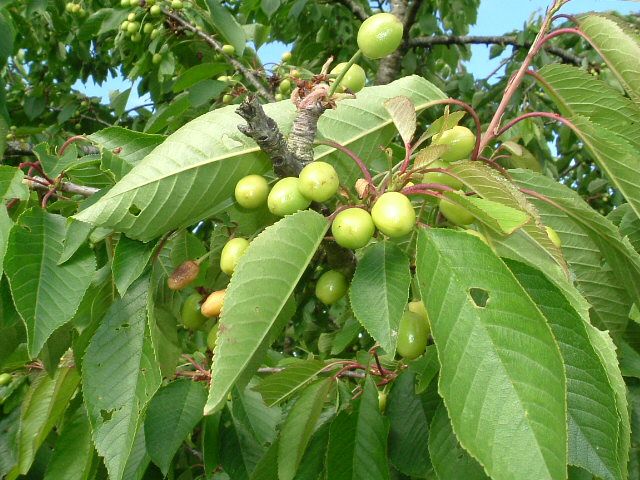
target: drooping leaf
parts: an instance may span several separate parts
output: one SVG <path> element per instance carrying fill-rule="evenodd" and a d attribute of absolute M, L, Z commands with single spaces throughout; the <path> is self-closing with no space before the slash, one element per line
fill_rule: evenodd
<path fill-rule="evenodd" d="M 409 97 L 399 96 L 390 99 L 384 102 L 385 107 L 389 113 L 402 139 L 405 144 L 410 144 L 416 129 L 416 111 L 414 106 Z"/>
<path fill-rule="evenodd" d="M 0 165 L 0 200 L 9 200 L 15 198 L 22 200 L 26 200 L 29 195 L 29 189 L 22 181 L 24 177 L 24 173 L 18 168 L 6 165 Z"/>
<path fill-rule="evenodd" d="M 640 106 L 640 71 L 635 60 L 640 57 L 640 43 L 637 34 L 633 31 L 633 27 L 617 17 L 594 14 L 578 17 L 579 28 L 585 33 L 588 40 L 603 58 L 632 99 Z"/>
<path fill-rule="evenodd" d="M 185 379 L 179 379 L 158 390 L 149 404 L 148 410 L 144 422 L 144 430 L 147 450 L 153 462 L 159 466 L 164 475 L 167 475 L 172 459 L 181 445 L 202 417 L 202 410 L 206 401 L 206 391 L 202 384 Z"/>
<path fill-rule="evenodd" d="M 268 376 L 259 384 L 255 388 L 261 395 L 265 403 L 269 406 L 275 405 L 285 400 L 314 379 L 325 367 L 324 361 L 313 359 L 301 360 L 286 366 L 282 371 Z"/>
<path fill-rule="evenodd" d="M 89 139 L 96 143 L 99 147 L 110 152 L 129 165 L 129 170 L 147 156 L 150 152 L 164 141 L 166 137 L 162 135 L 142 133 L 120 127 L 109 127 L 98 131 L 90 135 Z"/>
<path fill-rule="evenodd" d="M 267 406 L 260 395 L 254 389 L 254 382 L 252 381 L 242 390 L 234 388 L 232 394 L 232 401 L 230 410 L 235 423 L 242 426 L 247 433 L 253 436 L 260 445 L 266 445 L 273 442 L 276 436 L 276 429 L 281 419 L 282 415 L 281 408 L 275 407 Z"/>
<path fill-rule="evenodd" d="M 366 248 L 362 257 L 358 263 L 356 269 L 349 292 L 352 309 L 357 319 L 388 354 L 393 355 L 396 347 L 398 326 L 407 302 L 411 277 L 409 269 L 409 259 L 397 245 L 387 241 L 381 241 Z"/>
<path fill-rule="evenodd" d="M 66 223 L 64 217 L 48 213 L 38 207 L 25 212 L 10 232 L 4 267 L 9 280 L 15 304 L 27 328 L 29 354 L 33 357 L 37 356 L 47 339 L 53 332 L 71 319 L 91 281 L 95 268 L 95 260 L 88 245 L 79 248 L 75 257 L 62 265 L 57 264 L 63 249 L 63 242 L 65 238 Z"/>
<path fill-rule="evenodd" d="M 242 55 L 246 44 L 246 37 L 242 28 L 228 9 L 223 6 L 220 0 L 205 0 L 211 16 L 207 18 L 226 41 L 228 43 L 234 46 L 236 55 Z"/>
<path fill-rule="evenodd" d="M 327 396 L 333 384 L 332 378 L 327 378 L 307 387 L 293 405 L 282 427 L 279 438 L 278 457 L 278 480 L 293 480 L 297 471 L 322 410 Z"/>
<path fill-rule="evenodd" d="M 435 472 L 440 480 L 456 480 L 464 478 L 466 480 L 489 480 L 481 465 L 460 445 L 453 431 L 445 406 L 441 403 L 432 421 L 429 432 L 428 447 Z"/>
<path fill-rule="evenodd" d="M 328 227 L 327 219 L 312 211 L 303 211 L 284 218 L 274 225 L 266 229 L 253 240 L 237 265 L 226 293 L 224 310 L 220 319 L 220 328 L 211 371 L 213 380 L 204 414 L 212 414 L 221 407 L 233 385 L 245 378 L 260 359 L 272 334 L 271 330 L 300 278 L 315 252 Z"/>
<path fill-rule="evenodd" d="M 393 386 L 388 397 L 385 413 L 390 423 L 388 455 L 391 463 L 402 473 L 409 476 L 423 477 L 431 468 L 427 444 L 429 437 L 429 421 L 415 388 L 416 375 L 409 371 L 402 374 L 393 382 Z"/>
<path fill-rule="evenodd" d="M 234 113 L 236 107 L 228 106 L 198 117 L 172 134 L 101 198 L 76 216 L 79 220 L 121 231 L 131 238 L 145 241 L 157 237 L 170 230 L 187 226 L 201 219 L 225 210 L 231 205 L 233 189 L 240 178 L 251 173 L 262 174 L 270 168 L 270 163 L 254 142 L 240 133 L 236 128 L 243 120 Z M 434 100 L 444 98 L 443 94 L 427 81 L 413 75 L 384 86 L 366 88 L 358 94 L 358 99 L 341 101 L 339 109 L 328 111 L 321 117 L 318 125 L 319 135 L 345 145 L 370 162 L 384 161 L 384 154 L 378 145 L 385 145 L 393 138 L 395 130 L 389 115 L 382 103 L 387 99 L 400 94 L 409 97 L 419 112 Z M 319 146 L 316 150 L 316 159 L 325 159 L 337 167 L 341 180 L 348 184 L 358 179 L 359 169 L 352 161 L 331 147 Z M 265 105 L 265 112 L 274 119 L 285 134 L 290 130 L 294 114 L 294 107 L 289 101 Z"/>
<path fill-rule="evenodd" d="M 251 474 L 259 463 L 266 449 L 259 445 L 253 436 L 242 427 L 242 425 L 234 421 L 226 408 L 222 412 L 221 422 L 220 447 L 220 463 L 230 478 L 241 480 L 249 480 Z"/>
<path fill-rule="evenodd" d="M 387 461 L 386 449 L 388 432 L 388 423 L 379 410 L 377 389 L 372 379 L 367 377 L 362 395 L 356 404 L 353 413 L 344 410 L 337 415 L 330 426 L 329 442 L 327 454 L 327 478 L 334 480 L 384 480 L 389 479 L 389 469 Z"/>
<path fill-rule="evenodd" d="M 112 269 L 117 289 L 121 296 L 124 296 L 129 287 L 143 272 L 152 254 L 155 245 L 154 242 L 143 243 L 138 241 L 132 240 L 122 235 L 116 246 L 112 263 Z"/>
<path fill-rule="evenodd" d="M 121 479 L 134 446 L 138 430 L 143 428 L 142 417 L 147 404 L 161 383 L 160 373 L 146 325 L 147 319 L 147 296 L 149 285 L 148 279 L 142 277 L 131 287 L 123 298 L 113 303 L 89 344 L 84 357 L 82 374 L 83 394 L 92 428 L 93 440 L 99 455 L 103 457 L 110 477 L 115 480 Z"/>
<path fill-rule="evenodd" d="M 499 480 L 516 476 L 520 479 L 564 479 L 566 475 L 567 441 L 564 367 L 558 346 L 544 317 L 506 266 L 480 239 L 461 232 L 439 229 L 421 229 L 418 238 L 416 268 L 421 297 L 428 311 L 440 363 L 439 393 L 443 398 L 452 421 L 453 429 L 462 446 L 478 459 L 492 478 Z"/>
<path fill-rule="evenodd" d="M 567 378 L 567 403 L 569 450 L 568 459 L 570 464 L 582 467 L 593 474 L 604 479 L 619 479 L 626 478 L 626 461 L 618 457 L 618 448 L 619 436 L 625 433 L 619 431 L 616 396 L 597 352 L 591 344 L 588 329 L 594 328 L 582 319 L 559 290 L 539 272 L 524 264 L 507 260 L 507 265 L 530 296 L 539 307 L 553 331 L 564 360 Z"/>

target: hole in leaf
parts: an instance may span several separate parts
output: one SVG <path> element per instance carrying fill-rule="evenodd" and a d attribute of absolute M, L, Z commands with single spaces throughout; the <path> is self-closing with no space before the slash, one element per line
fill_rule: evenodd
<path fill-rule="evenodd" d="M 105 422 L 110 420 L 112 416 L 112 412 L 110 411 L 104 410 L 100 410 L 100 414 L 103 421 Z"/>
<path fill-rule="evenodd" d="M 136 217 L 141 213 L 141 209 L 134 204 L 129 207 L 129 213 Z"/>
<path fill-rule="evenodd" d="M 486 307 L 489 300 L 489 292 L 483 289 L 477 288 L 470 288 L 469 293 L 476 306 L 482 308 Z"/>

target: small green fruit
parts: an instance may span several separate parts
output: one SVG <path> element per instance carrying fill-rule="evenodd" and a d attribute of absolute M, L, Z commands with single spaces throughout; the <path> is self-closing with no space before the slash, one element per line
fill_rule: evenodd
<path fill-rule="evenodd" d="M 194 293 L 189 295 L 183 304 L 181 311 L 181 320 L 184 327 L 190 330 L 195 330 L 201 327 L 206 320 L 206 317 L 201 312 L 200 307 L 200 303 L 202 299 L 201 295 L 198 293 Z"/>
<path fill-rule="evenodd" d="M 464 185 L 461 181 L 454 177 L 445 173 L 437 172 L 428 172 L 423 175 L 422 183 L 436 183 L 448 186 L 456 190 L 462 189 Z M 447 168 L 449 165 L 441 161 L 437 160 L 428 165 L 430 169 L 431 168 Z"/>
<path fill-rule="evenodd" d="M 339 180 L 338 175 L 334 167 L 330 164 L 320 161 L 315 161 L 305 166 L 299 174 L 299 190 L 305 197 L 317 202 L 324 202 L 328 200 L 337 193 L 339 186 Z"/>
<path fill-rule="evenodd" d="M 66 3 L 65 8 L 66 12 L 71 13 L 74 11 L 74 4 L 75 3 L 70 2 Z"/>
<path fill-rule="evenodd" d="M 341 273 L 335 270 L 329 270 L 321 275 L 316 283 L 315 294 L 320 301 L 326 305 L 332 305 L 345 295 L 348 287 L 348 283 L 345 276 Z"/>
<path fill-rule="evenodd" d="M 120 3 L 121 7 L 125 7 L 125 8 L 130 6 L 130 1 L 128 0 L 121 0 Z"/>
<path fill-rule="evenodd" d="M 129 25 L 127 27 L 127 31 L 130 33 L 134 33 L 138 30 L 140 26 L 139 22 L 135 21 L 130 21 Z"/>
<path fill-rule="evenodd" d="M 130 23 L 131 22 L 135 21 L 136 17 L 136 14 L 132 12 L 128 14 L 127 19 Z"/>
<path fill-rule="evenodd" d="M 432 143 L 435 145 L 444 145 L 448 146 L 448 150 L 440 157 L 443 161 L 448 163 L 469 158 L 475 146 L 476 140 L 475 134 L 469 129 L 463 126 L 456 126 L 452 128 L 434 136 Z"/>
<path fill-rule="evenodd" d="M 161 15 L 162 11 L 161 7 L 158 5 L 153 5 L 150 9 L 150 14 L 153 16 L 157 16 Z"/>
<path fill-rule="evenodd" d="M 403 26 L 401 21 L 394 15 L 390 13 L 378 13 L 367 18 L 360 27 L 357 36 L 357 41 L 359 48 L 365 56 L 374 59 L 378 59 L 386 56 L 392 53 L 397 49 L 401 42 L 403 37 Z"/>
<path fill-rule="evenodd" d="M 245 208 L 252 209 L 258 208 L 267 201 L 269 190 L 268 182 L 265 178 L 259 175 L 248 175 L 239 180 L 235 187 L 234 196 L 239 205 Z"/>
<path fill-rule="evenodd" d="M 200 310 L 203 315 L 208 318 L 217 317 L 221 315 L 224 303 L 226 293 L 226 289 L 215 291 L 209 295 L 203 303 Z"/>
<path fill-rule="evenodd" d="M 147 34 L 151 33 L 154 29 L 154 28 L 153 24 L 149 23 L 145 23 L 143 27 L 143 31 L 146 35 Z"/>
<path fill-rule="evenodd" d="M 172 0 L 171 3 L 171 8 L 175 10 L 179 10 L 183 8 L 183 2 L 180 0 Z"/>
<path fill-rule="evenodd" d="M 410 311 L 405 311 L 399 323 L 397 343 L 397 351 L 399 355 L 407 359 L 414 359 L 423 354 L 426 348 L 428 340 L 429 332 L 428 324 L 417 314 Z"/>
<path fill-rule="evenodd" d="M 141 41 L 142 39 L 142 35 L 139 33 L 141 32 L 135 32 L 131 34 L 131 38 L 130 36 L 132 42 L 137 43 Z"/>
<path fill-rule="evenodd" d="M 299 192 L 299 179 L 295 177 L 287 177 L 278 181 L 273 187 L 268 196 L 267 202 L 269 210 L 275 215 L 282 216 L 292 214 L 300 210 L 304 210 L 308 208 L 311 201 Z"/>
<path fill-rule="evenodd" d="M 4 386 L 9 384 L 12 380 L 12 376 L 8 373 L 4 373 L 0 374 L 0 386 Z"/>
<path fill-rule="evenodd" d="M 375 226 L 371 215 L 365 210 L 358 208 L 348 208 L 338 213 L 332 223 L 331 232 L 337 244 L 345 248 L 356 249 L 364 247 L 371 239 L 375 231 Z"/>
<path fill-rule="evenodd" d="M 230 55 L 234 55 L 235 53 L 235 48 L 234 46 L 229 44 L 226 44 L 222 46 L 222 50 L 225 54 Z"/>
<path fill-rule="evenodd" d="M 224 104 L 228 104 L 232 103 L 234 99 L 233 95 L 229 94 L 224 94 L 222 100 Z"/>
<path fill-rule="evenodd" d="M 291 87 L 291 81 L 285 78 L 280 82 L 279 87 L 280 92 L 284 94 L 290 91 Z"/>
<path fill-rule="evenodd" d="M 284 97 L 282 93 L 276 93 L 274 97 L 277 102 L 284 100 Z"/>
<path fill-rule="evenodd" d="M 364 70 L 358 64 L 353 64 L 342 79 L 338 88 L 338 91 L 344 91 L 348 89 L 355 93 L 358 92 L 364 88 L 366 81 L 366 75 Z M 347 66 L 347 62 L 343 62 L 335 66 L 330 73 L 338 76 Z"/>
<path fill-rule="evenodd" d="M 462 207 L 445 198 L 441 198 L 439 202 L 439 209 L 441 214 L 451 223 L 459 226 L 468 225 L 474 222 L 475 218 L 472 214 Z"/>
<path fill-rule="evenodd" d="M 286 62 L 290 61 L 292 57 L 292 53 L 288 51 L 286 52 L 284 52 L 281 57 L 282 62 Z"/>
<path fill-rule="evenodd" d="M 376 227 L 386 235 L 393 238 L 403 236 L 411 232 L 414 227 L 416 219 L 415 212 L 409 198 L 399 192 L 386 192 L 375 203 L 371 211 L 371 216 Z"/>
<path fill-rule="evenodd" d="M 239 260 L 249 246 L 249 241 L 243 238 L 238 237 L 230 240 L 226 243 L 221 252 L 220 267 L 223 272 L 230 276 L 232 275 Z"/>
<path fill-rule="evenodd" d="M 126 20 L 122 22 L 120 28 L 123 31 L 128 31 L 128 27 L 130 23 L 128 20 Z"/>
<path fill-rule="evenodd" d="M 379 408 L 379 410 L 382 414 L 385 411 L 387 403 L 387 393 L 383 391 L 379 391 L 378 394 Z"/>
<path fill-rule="evenodd" d="M 152 63 L 155 64 L 159 64 L 162 60 L 162 55 L 159 53 L 155 53 L 152 58 Z"/>
<path fill-rule="evenodd" d="M 151 32 L 150 37 L 152 40 L 158 37 L 161 31 L 160 29 L 154 28 Z"/>

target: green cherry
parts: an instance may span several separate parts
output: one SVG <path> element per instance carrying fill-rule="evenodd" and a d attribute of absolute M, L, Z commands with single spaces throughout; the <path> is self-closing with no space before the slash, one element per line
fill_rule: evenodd
<path fill-rule="evenodd" d="M 341 273 L 335 270 L 329 270 L 321 275 L 316 284 L 315 293 L 316 297 L 323 303 L 326 305 L 332 305 L 345 295 L 348 287 L 348 284 L 345 276 Z"/>
<path fill-rule="evenodd" d="M 234 195 L 237 202 L 240 206 L 249 209 L 254 209 L 259 207 L 264 204 L 267 200 L 269 189 L 268 183 L 266 179 L 260 175 L 251 174 L 253 175 L 248 175 L 239 180 L 235 188 Z"/>
<path fill-rule="evenodd" d="M 443 197 L 439 202 L 439 209 L 441 214 L 450 222 L 455 225 L 461 226 L 468 225 L 474 222 L 475 218 L 472 214 L 462 207 Z"/>
<path fill-rule="evenodd" d="M 366 81 L 366 75 L 364 70 L 358 64 L 353 64 L 349 69 L 342 79 L 338 88 L 338 91 L 344 91 L 348 89 L 355 93 L 358 92 L 364 88 Z M 343 62 L 335 66 L 330 73 L 338 76 L 347 66 L 347 62 Z"/>
<path fill-rule="evenodd" d="M 339 180 L 337 172 L 332 165 L 325 162 L 315 161 L 305 166 L 300 173 L 298 187 L 302 195 L 311 200 L 318 202 L 323 202 L 328 200 L 337 193 L 339 186 Z"/>
<path fill-rule="evenodd" d="M 414 227 L 416 219 L 415 211 L 408 197 L 398 192 L 386 192 L 376 202 L 371 211 L 371 216 L 376 227 L 386 235 L 393 238 L 403 236 L 411 232 Z"/>
<path fill-rule="evenodd" d="M 448 163 L 469 158 L 475 146 L 476 140 L 475 134 L 468 128 L 461 126 L 456 126 L 452 128 L 434 136 L 432 143 L 435 145 L 446 145 L 448 148 L 441 158 L 443 161 Z"/>
<path fill-rule="evenodd" d="M 239 260 L 249 246 L 249 241 L 243 238 L 238 237 L 230 240 L 226 243 L 221 252 L 220 267 L 223 272 L 230 276 L 232 275 Z"/>
<path fill-rule="evenodd" d="M 278 181 L 273 187 L 268 195 L 267 204 L 270 211 L 275 215 L 282 216 L 292 214 L 298 211 L 307 209 L 312 201 L 300 193 L 299 186 L 299 179 L 296 177 L 287 177 Z"/>
<path fill-rule="evenodd" d="M 331 229 L 333 237 L 338 245 L 350 249 L 356 249 L 364 247 L 370 240 L 375 232 L 375 226 L 371 216 L 368 211 L 358 208 L 349 208 L 339 212 L 333 221 Z"/>
<path fill-rule="evenodd" d="M 397 349 L 398 354 L 404 358 L 410 359 L 414 359 L 423 354 L 427 345 L 429 333 L 428 323 L 419 315 L 410 311 L 405 311 L 400 321 L 398 330 Z"/>
<path fill-rule="evenodd" d="M 378 59 L 386 56 L 392 53 L 397 49 L 401 42 L 403 37 L 403 26 L 401 21 L 394 15 L 390 13 L 378 13 L 367 18 L 360 27 L 357 36 L 357 43 L 359 48 L 365 56 L 374 59 Z"/>
<path fill-rule="evenodd" d="M 200 303 L 203 297 L 198 293 L 190 294 L 182 305 L 181 314 L 181 320 L 184 327 L 190 330 L 196 330 L 206 321 L 206 317 L 201 312 L 200 307 L 201 309 Z"/>

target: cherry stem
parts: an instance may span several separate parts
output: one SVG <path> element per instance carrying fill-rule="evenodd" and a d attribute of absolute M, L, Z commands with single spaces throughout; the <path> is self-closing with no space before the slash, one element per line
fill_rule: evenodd
<path fill-rule="evenodd" d="M 405 157 L 399 172 L 400 174 L 404 174 L 408 168 L 413 151 L 412 147 L 410 143 L 405 143 Z"/>
<path fill-rule="evenodd" d="M 76 135 L 78 136 L 73 136 L 66 140 L 62 146 L 61 145 L 60 149 L 58 153 L 58 156 L 62 156 L 68 146 L 77 141 L 79 141 L 83 140 L 88 141 L 88 137 L 87 139 L 84 135 Z"/>
<path fill-rule="evenodd" d="M 332 222 L 338 214 L 342 211 L 353 208 L 359 208 L 365 210 L 367 209 L 362 205 L 343 205 L 337 208 L 326 218 Z"/>
<path fill-rule="evenodd" d="M 553 4 L 549 8 L 538 33 L 524 61 L 516 73 L 509 79 L 508 84 L 501 101 L 494 114 L 486 131 L 482 136 L 479 147 L 478 152 L 482 152 L 487 145 L 496 137 L 496 133 L 500 128 L 500 124 L 508 106 L 515 93 L 520 86 L 529 67 L 532 63 L 534 58 L 539 52 L 543 45 L 551 24 L 553 17 L 568 0 L 554 0 Z"/>
<path fill-rule="evenodd" d="M 361 50 L 357 50 L 339 74 L 331 86 L 328 93 L 328 97 L 331 97 L 335 92 L 344 77 L 353 64 L 358 60 L 361 55 Z"/>
<path fill-rule="evenodd" d="M 419 186 L 413 186 L 411 187 L 407 187 L 400 192 L 406 195 L 425 195 L 430 196 L 436 198 L 441 198 L 441 193 L 436 191 L 424 189 L 425 188 L 415 188 Z"/>
<path fill-rule="evenodd" d="M 366 181 L 373 187 L 375 188 L 370 171 L 368 169 L 360 157 L 352 151 L 346 147 L 336 142 L 329 140 L 316 140 L 315 143 L 317 144 L 326 145 L 337 149 L 344 153 L 348 156 L 355 162 L 362 172 Z"/>
<path fill-rule="evenodd" d="M 558 114 L 554 113 L 544 112 L 532 112 L 520 116 L 512 120 L 506 125 L 502 128 L 496 132 L 495 136 L 499 137 L 507 131 L 518 123 L 526 119 L 539 117 L 546 118 L 561 122 L 570 128 L 575 132 L 578 131 L 577 127 L 571 122 L 567 119 Z"/>
<path fill-rule="evenodd" d="M 23 169 L 21 168 L 29 167 L 28 176 L 30 176 L 32 171 L 35 170 L 39 173 L 52 185 L 53 181 L 44 171 L 39 160 L 35 162 L 23 162 L 19 164 L 18 168 Z M 49 184 L 44 184 L 47 185 Z"/>
<path fill-rule="evenodd" d="M 197 259 L 195 262 L 196 263 L 199 265 L 211 255 L 212 251 L 210 249 L 209 251 Z"/>

